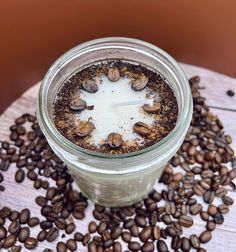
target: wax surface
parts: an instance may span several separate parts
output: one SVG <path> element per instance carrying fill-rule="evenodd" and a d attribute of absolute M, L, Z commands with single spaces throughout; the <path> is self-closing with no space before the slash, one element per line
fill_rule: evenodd
<path fill-rule="evenodd" d="M 122 134 L 123 140 L 142 140 L 142 137 L 141 137 L 133 131 L 133 126 L 136 122 L 141 121 L 151 126 L 154 121 L 153 116 L 144 112 L 141 107 L 146 98 L 146 90 L 138 91 L 133 91 L 129 83 L 130 79 L 126 77 L 114 82 L 109 81 L 107 77 L 104 76 L 100 78 L 102 81 L 97 92 L 95 93 L 89 93 L 83 90 L 80 90 L 80 97 L 87 102 L 87 105 L 94 105 L 94 110 L 84 110 L 79 114 L 75 115 L 75 119 L 87 120 L 90 118 L 93 123 L 96 127 L 91 134 L 91 140 L 94 144 L 98 144 L 105 140 L 109 134 L 113 132 Z M 133 101 L 140 101 L 140 104 L 126 105 L 124 103 L 129 103 Z"/>

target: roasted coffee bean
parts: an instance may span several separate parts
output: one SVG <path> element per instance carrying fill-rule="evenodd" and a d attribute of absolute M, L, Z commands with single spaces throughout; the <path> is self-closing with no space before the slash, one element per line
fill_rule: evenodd
<path fill-rule="evenodd" d="M 48 200 L 44 197 L 43 196 L 38 196 L 35 200 L 36 202 L 39 206 L 43 206 L 47 205 Z"/>
<path fill-rule="evenodd" d="M 85 137 L 89 135 L 95 128 L 95 126 L 90 121 L 86 121 L 84 122 L 80 122 L 80 123 L 76 129 L 76 132 L 77 136 L 81 137 Z"/>
<path fill-rule="evenodd" d="M 209 204 L 211 204 L 214 200 L 215 195 L 213 191 L 209 190 L 208 190 L 204 193 L 203 197 L 204 201 L 205 202 Z"/>
<path fill-rule="evenodd" d="M 210 220 L 208 220 L 206 225 L 206 229 L 209 231 L 213 231 L 216 227 L 216 223 L 214 221 Z"/>
<path fill-rule="evenodd" d="M 67 225 L 65 229 L 65 230 L 67 234 L 71 234 L 73 231 L 74 233 L 74 231 L 76 227 L 74 223 L 71 223 Z"/>
<path fill-rule="evenodd" d="M 13 221 L 17 220 L 19 216 L 19 212 L 14 210 L 12 211 L 11 212 L 11 213 L 9 217 L 9 220 Z"/>
<path fill-rule="evenodd" d="M 199 237 L 199 238 L 201 242 L 202 243 L 206 243 L 211 240 L 212 236 L 211 232 L 209 231 L 206 231 L 202 232 L 200 236 Z"/>
<path fill-rule="evenodd" d="M 90 239 L 91 238 L 89 233 L 86 233 L 83 237 L 82 243 L 84 247 L 86 245 L 89 243 Z"/>
<path fill-rule="evenodd" d="M 77 249 L 77 244 L 75 240 L 71 239 L 69 239 L 66 243 L 67 248 L 71 251 L 76 251 Z"/>
<path fill-rule="evenodd" d="M 114 67 L 112 69 L 111 67 L 108 71 L 108 75 L 107 76 L 110 81 L 115 82 L 119 80 L 120 78 L 120 73 L 118 69 L 119 68 Z"/>
<path fill-rule="evenodd" d="M 142 248 L 141 247 L 140 243 L 135 241 L 130 241 L 132 242 L 129 242 L 128 246 L 129 250 L 134 251 L 138 251 Z"/>
<path fill-rule="evenodd" d="M 2 245 L 3 248 L 8 249 L 14 245 L 16 242 L 16 238 L 17 240 L 16 236 L 15 236 L 11 234 L 7 236 L 3 242 Z"/>
<path fill-rule="evenodd" d="M 52 228 L 51 227 L 47 233 L 46 238 L 48 242 L 53 242 L 58 236 L 59 232 L 57 228 L 53 227 Z"/>
<path fill-rule="evenodd" d="M 37 238 L 39 242 L 40 241 L 41 242 L 45 240 L 47 235 L 47 231 L 45 230 L 41 230 L 38 234 Z"/>
<path fill-rule="evenodd" d="M 25 248 L 26 248 L 30 250 L 35 249 L 37 247 L 38 243 L 37 239 L 36 239 L 32 237 L 29 237 L 25 240 L 24 244 Z"/>
<path fill-rule="evenodd" d="M 108 135 L 108 137 L 107 142 L 110 147 L 111 148 L 115 149 L 121 147 L 123 142 L 122 136 L 120 134 L 116 133 L 112 133 Z"/>
<path fill-rule="evenodd" d="M 23 243 L 27 240 L 26 239 L 30 236 L 30 229 L 27 227 L 22 227 L 20 230 L 19 234 L 18 235 L 18 240 Z"/>
<path fill-rule="evenodd" d="M 39 218 L 37 217 L 32 217 L 30 218 L 29 218 L 28 222 L 27 222 L 29 226 L 29 227 L 33 227 L 38 225 L 40 222 Z"/>
<path fill-rule="evenodd" d="M 37 178 L 37 174 L 33 171 L 28 171 L 27 174 L 27 178 L 28 178 L 33 181 L 35 181 Z"/>
<path fill-rule="evenodd" d="M 4 238 L 5 240 L 5 238 L 7 234 L 7 230 L 4 228 L 6 227 L 0 226 L 0 240 L 1 242 Z"/>
<path fill-rule="evenodd" d="M 141 136 L 145 137 L 146 136 L 150 135 L 151 131 L 151 127 L 146 124 L 142 122 L 138 122 L 134 124 L 133 128 L 135 132 Z"/>
<path fill-rule="evenodd" d="M 12 246 L 10 251 L 8 252 L 20 252 L 22 248 L 23 247 L 19 245 L 16 245 Z"/>
<path fill-rule="evenodd" d="M 98 250 L 96 244 L 94 242 L 90 242 L 88 245 L 88 252 L 97 252 Z M 103 247 L 102 250 L 100 251 L 103 251 Z"/>
<path fill-rule="evenodd" d="M 113 251 L 116 252 L 122 252 L 122 246 L 120 242 L 115 242 L 113 246 Z"/>
<path fill-rule="evenodd" d="M 141 241 L 144 242 L 148 241 L 150 238 L 152 234 L 153 230 L 151 226 L 146 226 L 146 228 L 145 226 L 141 232 L 140 232 L 139 236 Z"/>
<path fill-rule="evenodd" d="M 112 245 L 113 247 L 114 241 L 111 239 L 106 240 L 103 244 L 103 247 L 106 249 L 111 247 Z"/>
<path fill-rule="evenodd" d="M 24 170 L 20 169 L 19 168 L 15 174 L 15 181 L 18 183 L 22 183 L 23 182 L 25 178 L 25 174 Z"/>
<path fill-rule="evenodd" d="M 226 205 L 224 204 L 222 204 L 218 206 L 218 212 L 222 214 L 225 214 L 229 212 L 229 207 Z"/>
<path fill-rule="evenodd" d="M 193 235 L 190 236 L 190 242 L 193 248 L 198 249 L 199 248 L 201 244 L 200 243 L 198 236 L 197 236 L 193 234 Z"/>
<path fill-rule="evenodd" d="M 200 213 L 201 218 L 203 221 L 207 221 L 209 218 L 209 216 L 207 212 L 203 211 Z"/>
<path fill-rule="evenodd" d="M 145 227 L 147 223 L 146 218 L 142 216 L 138 216 L 138 214 L 135 218 L 135 220 L 136 224 L 140 227 Z"/>
<path fill-rule="evenodd" d="M 143 76 L 135 80 L 133 80 L 130 82 L 131 86 L 132 89 L 136 91 L 140 91 L 144 89 L 147 86 L 148 82 L 148 78 L 145 76 Z"/>
<path fill-rule="evenodd" d="M 5 223 L 5 218 L 1 217 L 0 218 L 0 226 L 3 226 Z M 10 220 L 11 220 L 11 219 L 10 218 Z"/>
<path fill-rule="evenodd" d="M 17 235 L 20 229 L 20 224 L 18 220 L 14 220 L 9 226 L 8 229 L 9 233 L 16 235 Z"/>
<path fill-rule="evenodd" d="M 130 233 L 126 231 L 124 232 L 122 232 L 121 236 L 124 242 L 129 243 L 130 242 L 132 237 L 131 233 Z"/>
<path fill-rule="evenodd" d="M 76 232 L 74 235 L 74 240 L 81 242 L 83 239 L 83 234 L 79 232 Z"/>
<path fill-rule="evenodd" d="M 227 90 L 227 92 L 226 92 L 228 96 L 233 97 L 235 93 L 234 92 L 233 90 Z"/>
<path fill-rule="evenodd" d="M 153 229 L 153 237 L 155 240 L 159 240 L 161 235 L 161 231 L 159 226 L 155 226 Z"/>
<path fill-rule="evenodd" d="M 153 242 L 148 242 L 148 241 L 144 243 L 141 249 L 142 251 L 143 252 L 153 252 L 155 248 L 154 249 L 154 245 Z"/>
<path fill-rule="evenodd" d="M 83 111 L 86 107 L 87 106 L 86 101 L 83 100 L 78 96 L 75 95 L 71 98 L 69 106 L 71 110 L 76 111 Z"/>
<path fill-rule="evenodd" d="M 218 213 L 217 213 L 213 216 L 213 220 L 214 220 L 216 224 L 223 224 L 224 220 L 224 218 L 222 214 Z"/>
<path fill-rule="evenodd" d="M 208 208 L 208 210 L 207 211 L 210 216 L 212 216 L 216 214 L 218 210 L 217 211 L 217 207 L 213 205 L 209 205 Z"/>
<path fill-rule="evenodd" d="M 26 221 L 28 221 L 30 217 L 30 213 L 29 209 L 26 208 L 22 210 L 19 215 L 19 220 L 20 224 L 24 224 L 28 222 Z"/>
<path fill-rule="evenodd" d="M 223 196 L 222 199 L 222 201 L 225 202 L 223 203 L 227 205 L 231 205 L 235 202 L 234 201 L 231 197 L 227 196 Z"/>
<path fill-rule="evenodd" d="M 169 236 L 172 237 L 176 236 L 176 229 L 175 228 L 171 226 L 167 226 L 165 229 L 165 233 Z"/>
<path fill-rule="evenodd" d="M 184 236 L 181 240 L 181 248 L 183 252 L 187 252 L 190 251 L 191 247 L 189 239 L 188 239 L 185 237 Z"/>
<path fill-rule="evenodd" d="M 200 204 L 195 204 L 191 206 L 190 206 L 189 210 L 192 215 L 196 215 L 201 212 L 202 208 L 202 205 Z"/>
<path fill-rule="evenodd" d="M 193 224 L 193 219 L 189 216 L 181 215 L 183 216 L 180 216 L 179 220 L 179 224 L 184 227 L 191 227 Z"/>
<path fill-rule="evenodd" d="M 157 103 L 152 104 L 154 105 L 145 104 L 142 106 L 143 110 L 148 113 L 155 113 L 161 110 L 161 105 L 158 101 Z"/>
<path fill-rule="evenodd" d="M 158 240 L 157 243 L 157 251 L 160 252 L 169 252 L 168 248 L 166 244 L 163 240 Z"/>
<path fill-rule="evenodd" d="M 90 93 L 94 93 L 98 91 L 98 86 L 94 80 L 90 80 L 88 79 L 84 81 L 83 81 L 82 85 L 83 89 Z"/>
<path fill-rule="evenodd" d="M 52 227 L 52 222 L 48 221 L 42 221 L 40 224 L 41 229 L 45 229 L 44 230 L 48 229 Z"/>
<path fill-rule="evenodd" d="M 67 252 L 67 248 L 64 242 L 58 242 L 56 247 L 57 251 L 58 252 Z"/>
<path fill-rule="evenodd" d="M 177 235 L 173 237 L 171 243 L 171 247 L 175 250 L 179 249 L 181 245 L 181 239 L 179 235 Z"/>
<path fill-rule="evenodd" d="M 139 230 L 137 225 L 135 223 L 130 229 L 130 231 L 133 237 L 138 237 L 139 235 Z"/>

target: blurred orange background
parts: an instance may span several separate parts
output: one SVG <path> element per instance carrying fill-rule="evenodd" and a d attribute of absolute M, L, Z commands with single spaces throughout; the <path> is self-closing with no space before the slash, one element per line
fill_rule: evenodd
<path fill-rule="evenodd" d="M 0 0 L 0 32 L 1 36 L 0 53 L 0 113 L 24 91 L 32 85 L 43 78 L 48 68 L 58 56 L 75 45 L 91 39 L 107 36 L 125 36 L 139 38 L 155 44 L 167 51 L 179 61 L 201 66 L 215 70 L 236 77 L 236 0 L 200 0 L 196 1 L 184 0 L 119 0 L 115 1 L 107 0 L 28 0 Z"/>

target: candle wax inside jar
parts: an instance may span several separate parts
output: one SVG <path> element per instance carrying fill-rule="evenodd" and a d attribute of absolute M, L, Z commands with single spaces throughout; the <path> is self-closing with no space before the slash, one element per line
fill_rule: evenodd
<path fill-rule="evenodd" d="M 152 126 L 154 119 L 153 115 L 148 114 L 143 111 L 142 106 L 145 103 L 152 104 L 153 100 L 151 98 L 149 103 L 146 97 L 146 89 L 139 91 L 134 91 L 129 83 L 131 79 L 124 77 L 115 82 L 111 82 L 106 76 L 102 76 L 100 85 L 98 83 L 98 91 L 95 93 L 89 93 L 83 90 L 80 90 L 80 97 L 86 101 L 87 105 L 94 105 L 94 110 L 88 110 L 86 109 L 79 114 L 74 115 L 76 120 L 78 119 L 85 121 L 91 118 L 91 122 L 95 125 L 95 130 L 92 131 L 91 138 L 92 143 L 98 144 L 105 140 L 109 134 L 114 132 L 122 135 L 123 140 L 142 140 L 142 137 L 137 134 L 133 131 L 133 127 L 136 122 L 140 121 Z"/>

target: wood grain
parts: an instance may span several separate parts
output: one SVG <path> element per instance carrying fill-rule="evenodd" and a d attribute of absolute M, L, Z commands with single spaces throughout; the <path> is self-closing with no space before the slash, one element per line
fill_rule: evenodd
<path fill-rule="evenodd" d="M 236 109 L 236 97 L 228 97 L 225 92 L 229 89 L 236 89 L 236 79 L 234 79 L 218 73 L 197 67 L 183 64 L 181 64 L 188 77 L 195 75 L 199 75 L 201 78 L 201 83 L 206 88 L 202 90 L 202 94 L 207 98 L 207 104 L 213 107 L 223 108 L 225 109 L 211 109 L 222 121 L 225 127 L 225 132 L 233 137 L 232 147 L 236 151 L 236 112 L 232 111 Z M 33 189 L 33 185 L 32 181 L 26 179 L 23 184 L 16 184 L 14 180 L 14 175 L 16 167 L 13 164 L 8 171 L 4 175 L 5 179 L 3 184 L 6 188 L 4 193 L 0 192 L 0 207 L 5 206 L 20 210 L 23 208 L 27 207 L 31 209 L 32 216 L 38 216 L 42 218 L 40 214 L 40 209 L 36 204 L 34 200 L 36 196 L 40 193 L 43 195 L 45 194 L 44 190 L 37 191 Z M 235 228 L 236 224 L 236 207 L 232 206 L 230 209 L 230 213 L 225 216 L 225 222 L 214 231 L 212 240 L 204 246 L 209 252 L 220 252 L 223 250 L 230 252 L 236 252 L 236 232 Z M 13 123 L 15 118 L 26 112 L 34 114 L 37 91 L 39 87 L 39 83 L 37 83 L 12 104 L 0 117 L 1 126 L 0 131 L 0 140 L 8 140 L 9 131 L 8 128 Z M 88 222 L 93 218 L 92 215 L 93 203 L 90 203 L 88 208 L 86 211 L 86 218 L 82 221 L 76 221 L 77 231 L 84 233 L 87 231 Z M 188 236 L 189 234 L 194 233 L 198 234 L 205 229 L 204 224 L 197 216 L 195 219 L 195 224 L 193 228 L 184 230 L 184 235 Z M 36 251 L 43 251 L 43 249 L 47 247 L 53 249 L 54 252 L 56 242 L 51 244 L 45 242 L 40 243 Z M 36 237 L 39 230 L 38 227 L 32 229 L 31 236 Z M 78 251 L 84 252 L 88 249 L 79 245 L 77 252 Z M 231 191 L 229 193 L 234 199 L 236 202 L 236 193 Z M 155 189 L 160 190 L 164 185 L 157 184 Z M 60 236 L 57 240 L 63 240 Z M 71 236 L 66 235 L 66 239 Z M 23 251 L 27 251 L 24 247 Z"/>

